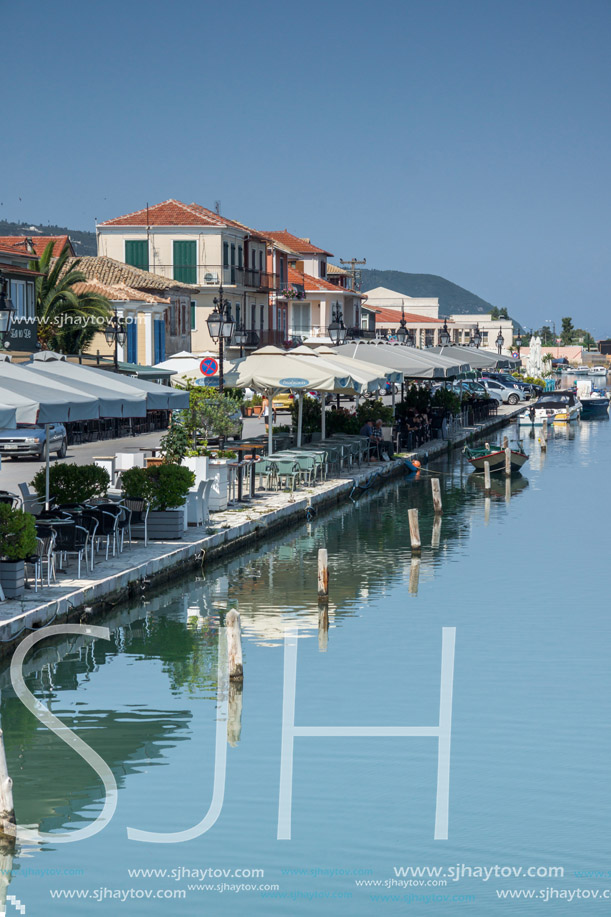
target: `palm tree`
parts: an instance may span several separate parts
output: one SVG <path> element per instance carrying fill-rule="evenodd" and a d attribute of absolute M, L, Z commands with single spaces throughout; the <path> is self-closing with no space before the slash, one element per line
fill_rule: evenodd
<path fill-rule="evenodd" d="M 66 243 L 57 259 L 53 259 L 53 241 L 46 246 L 40 258 L 31 261 L 30 266 L 41 274 L 36 280 L 36 313 L 38 321 L 38 340 L 42 349 L 68 353 L 74 353 L 86 349 L 96 333 L 104 329 L 112 313 L 112 308 L 107 298 L 95 292 L 75 292 L 74 286 L 88 281 L 85 274 L 78 269 L 79 260 L 67 266 L 70 250 Z"/>

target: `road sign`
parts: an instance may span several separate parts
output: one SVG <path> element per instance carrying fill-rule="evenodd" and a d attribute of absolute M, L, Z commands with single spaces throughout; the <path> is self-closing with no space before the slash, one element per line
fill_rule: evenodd
<path fill-rule="evenodd" d="M 514 350 L 512 353 L 512 357 L 517 359 L 518 357 L 519 359 L 519 354 L 518 352 Z"/>
<path fill-rule="evenodd" d="M 207 357 L 201 361 L 200 366 L 201 373 L 205 376 L 211 376 L 217 373 L 219 368 L 218 363 L 215 359 L 211 357 Z"/>

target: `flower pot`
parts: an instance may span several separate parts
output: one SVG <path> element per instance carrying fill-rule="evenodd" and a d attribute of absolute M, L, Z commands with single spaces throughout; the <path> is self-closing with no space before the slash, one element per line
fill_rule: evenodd
<path fill-rule="evenodd" d="M 210 511 L 220 511 L 226 509 L 228 504 L 229 469 L 227 460 L 220 459 L 209 462 L 208 477 L 213 480 L 209 498 L 209 507 Z"/>
<path fill-rule="evenodd" d="M 185 511 L 183 506 L 179 508 L 159 511 L 150 510 L 148 516 L 148 538 L 152 540 L 176 540 L 182 538 L 184 530 L 184 523 Z"/>
<path fill-rule="evenodd" d="M 255 416 L 260 416 L 263 410 L 263 406 L 261 405 L 254 405 L 252 409 L 254 417 Z"/>
<path fill-rule="evenodd" d="M 17 561 L 4 561 L 0 562 L 0 584 L 7 599 L 17 598 L 23 595 L 25 590 L 24 581 L 24 560 Z"/>

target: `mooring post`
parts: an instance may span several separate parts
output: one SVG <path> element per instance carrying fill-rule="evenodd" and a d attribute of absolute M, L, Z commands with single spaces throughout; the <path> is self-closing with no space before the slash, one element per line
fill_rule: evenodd
<path fill-rule="evenodd" d="M 0 730 L 0 834 L 10 837 L 15 837 L 15 818 L 12 787 L 12 781 L 8 773 L 2 728 Z"/>
<path fill-rule="evenodd" d="M 230 746 L 235 747 L 239 744 L 241 735 L 242 715 L 243 680 L 236 680 L 230 682 L 228 689 L 227 739 Z"/>
<path fill-rule="evenodd" d="M 434 477 L 431 480 L 434 510 L 435 514 L 442 514 L 442 500 L 440 486 L 440 482 L 438 478 Z"/>
<path fill-rule="evenodd" d="M 327 600 L 325 600 L 319 603 L 318 616 L 318 634 L 319 652 L 327 652 L 328 640 L 329 617 Z"/>
<path fill-rule="evenodd" d="M 484 519 L 486 527 L 489 523 L 490 517 L 490 509 L 491 501 L 490 496 L 486 495 L 485 498 L 485 508 Z"/>
<path fill-rule="evenodd" d="M 505 479 L 505 501 L 508 505 L 511 499 L 511 480 L 509 476 Z"/>
<path fill-rule="evenodd" d="M 239 680 L 243 679 L 243 661 L 241 639 L 241 622 L 239 613 L 235 609 L 231 609 L 225 617 L 225 624 L 227 635 L 227 647 L 229 666 L 229 678 Z"/>
<path fill-rule="evenodd" d="M 327 549 L 321 548 L 318 552 L 318 595 L 319 599 L 327 599 L 329 594 L 329 580 L 328 557 Z"/>
<path fill-rule="evenodd" d="M 421 553 L 421 542 L 419 528 L 418 509 L 408 509 L 408 514 L 410 537 L 411 547 L 412 553 L 417 554 Z"/>
<path fill-rule="evenodd" d="M 505 451 L 509 445 L 509 441 L 507 436 L 504 436 L 503 441 L 503 448 Z"/>
<path fill-rule="evenodd" d="M 484 482 L 485 492 L 488 493 L 491 491 L 491 479 L 490 464 L 487 460 L 484 464 Z"/>
<path fill-rule="evenodd" d="M 509 447 L 506 447 L 504 451 L 505 451 L 505 474 L 508 478 L 511 474 L 511 451 Z"/>
<path fill-rule="evenodd" d="M 435 515 L 433 522 L 432 535 L 431 544 L 432 548 L 439 548 L 440 544 L 441 527 L 442 521 L 440 515 Z"/>
<path fill-rule="evenodd" d="M 547 441 L 548 435 L 548 423 L 547 418 L 544 418 L 542 422 L 542 435 L 544 440 Z"/>

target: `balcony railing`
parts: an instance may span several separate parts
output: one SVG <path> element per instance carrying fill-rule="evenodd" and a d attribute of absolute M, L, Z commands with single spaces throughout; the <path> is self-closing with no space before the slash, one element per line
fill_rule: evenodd
<path fill-rule="evenodd" d="M 251 287 L 261 291 L 273 291 L 277 289 L 277 275 L 267 272 L 249 269 L 244 269 L 244 274 L 243 281 L 244 286 Z"/>

